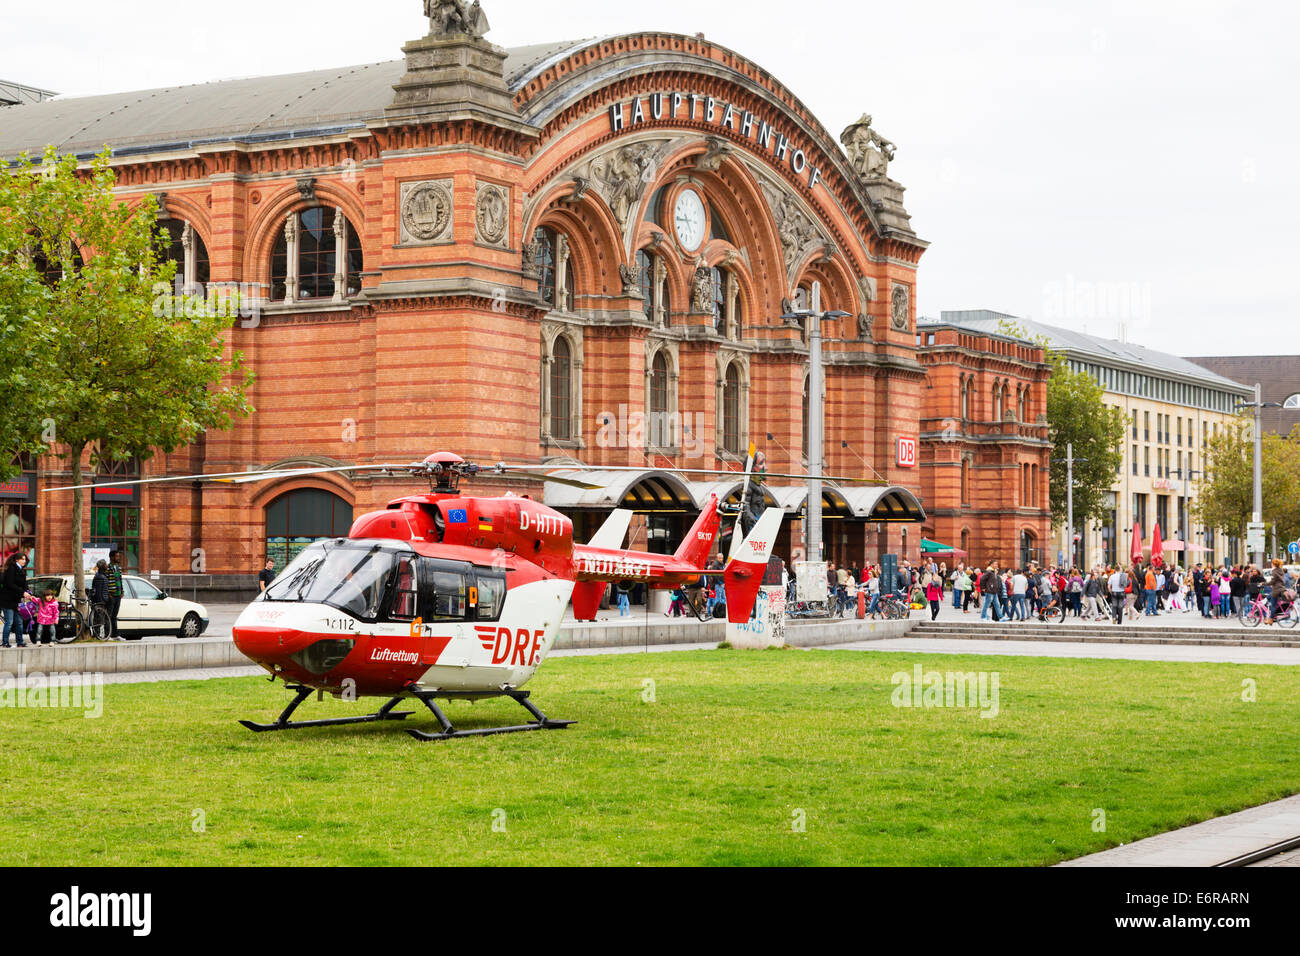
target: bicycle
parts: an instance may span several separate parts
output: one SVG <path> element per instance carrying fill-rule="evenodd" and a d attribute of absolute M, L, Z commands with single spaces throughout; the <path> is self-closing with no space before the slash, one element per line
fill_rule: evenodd
<path fill-rule="evenodd" d="M 897 620 L 909 618 L 912 610 L 910 603 L 901 598 L 895 593 L 890 592 L 881 596 L 878 605 L 878 610 L 886 620 Z"/>
<path fill-rule="evenodd" d="M 1244 611 L 1240 617 L 1240 622 L 1247 627 L 1257 627 L 1262 623 L 1272 624 L 1277 623 L 1285 627 L 1294 627 L 1299 618 L 1295 602 L 1284 599 L 1279 603 L 1277 618 L 1273 616 L 1272 610 L 1269 598 L 1265 592 L 1261 592 L 1258 596 L 1251 601 L 1249 608 Z"/>

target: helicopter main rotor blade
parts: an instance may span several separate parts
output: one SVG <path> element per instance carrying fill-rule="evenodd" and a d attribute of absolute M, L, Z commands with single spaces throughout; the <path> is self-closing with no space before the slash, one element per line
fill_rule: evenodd
<path fill-rule="evenodd" d="M 744 479 L 746 472 L 738 470 L 683 469 L 670 467 L 653 468 L 649 467 L 583 465 L 525 466 L 505 465 L 512 469 L 522 469 L 553 468 L 560 471 L 625 472 L 643 472 L 649 470 L 664 471 L 677 474 L 709 475 L 740 480 Z M 879 479 L 871 479 L 829 475 L 817 476 L 820 480 L 844 484 L 851 483 L 886 484 Z M 772 478 L 783 478 L 801 481 L 806 481 L 814 476 L 807 474 L 796 474 L 764 472 L 760 474 L 764 480 Z M 756 473 L 750 472 L 754 477 L 760 477 Z"/>
<path fill-rule="evenodd" d="M 588 490 L 599 490 L 602 486 L 578 479 L 563 477 L 550 474 L 551 470 L 572 470 L 564 467 L 547 466 L 507 465 L 502 462 L 495 465 L 482 467 L 482 472 L 505 477 L 516 477 L 520 480 L 533 480 L 540 479 L 545 482 L 550 482 Z"/>
<path fill-rule="evenodd" d="M 238 483 L 267 480 L 276 478 L 311 474 L 353 471 L 366 469 L 385 470 L 415 469 L 422 466 L 418 463 L 380 465 L 355 465 L 336 467 L 319 467 L 299 469 L 253 470 L 225 473 L 217 473 L 171 476 L 109 482 L 98 482 L 42 489 L 47 492 L 103 487 L 125 487 L 148 484 L 187 481 L 207 481 L 227 483 Z"/>

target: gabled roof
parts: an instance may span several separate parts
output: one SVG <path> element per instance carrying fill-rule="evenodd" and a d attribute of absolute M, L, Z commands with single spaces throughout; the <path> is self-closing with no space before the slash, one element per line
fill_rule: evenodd
<path fill-rule="evenodd" d="M 918 327 L 950 326 L 984 334 L 1000 334 L 1000 325 L 1004 319 L 1023 329 L 1030 339 L 1045 338 L 1050 349 L 1065 353 L 1071 358 L 1109 366 L 1122 366 L 1156 374 L 1164 373 L 1241 393 L 1248 391 L 1246 386 L 1215 373 L 1187 359 L 1133 343 L 1099 337 L 1072 329 L 1054 326 L 990 310 L 941 311 L 940 318 L 922 317 L 918 319 Z"/>
<path fill-rule="evenodd" d="M 94 154 L 108 142 L 116 154 L 190 148 L 203 143 L 298 138 L 362 127 L 369 121 L 383 118 L 394 97 L 393 87 L 406 73 L 406 60 L 394 60 L 281 75 L 245 78 L 84 97 L 59 97 L 0 110 L 0 157 L 14 157 L 25 151 L 39 156 L 47 144 L 54 144 L 61 153 Z M 526 46 L 507 50 L 504 75 L 512 92 L 546 64 L 591 41 L 587 39 Z"/>

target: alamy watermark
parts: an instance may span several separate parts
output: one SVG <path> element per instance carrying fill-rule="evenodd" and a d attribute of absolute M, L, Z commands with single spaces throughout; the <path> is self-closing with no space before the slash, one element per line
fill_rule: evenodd
<path fill-rule="evenodd" d="M 706 453 L 704 434 L 706 423 L 703 413 L 645 412 L 620 404 L 617 411 L 601 411 L 596 416 L 597 433 L 594 440 L 598 448 L 641 448 L 646 447 L 679 448 L 685 458 L 700 458 Z"/>
<path fill-rule="evenodd" d="M 900 671 L 892 674 L 891 681 L 895 688 L 891 695 L 891 702 L 896 708 L 911 707 L 923 708 L 946 707 L 979 707 L 981 718 L 995 718 L 999 712 L 1000 672 L 952 672 L 924 671 L 922 665 L 917 663 L 911 672 Z"/>
<path fill-rule="evenodd" d="M 260 294 L 261 284 L 254 282 L 194 282 L 187 285 L 178 274 L 170 286 L 164 282 L 154 282 L 151 291 L 154 298 L 151 310 L 156 318 L 198 318 L 209 316 L 228 318 L 243 317 L 242 328 L 253 328 L 259 325 L 262 308 Z"/>
<path fill-rule="evenodd" d="M 82 709 L 86 719 L 99 718 L 103 713 L 103 696 L 104 676 L 102 672 L 85 673 L 73 672 L 28 672 L 21 663 L 17 674 L 0 670 L 0 708 L 61 708 Z"/>

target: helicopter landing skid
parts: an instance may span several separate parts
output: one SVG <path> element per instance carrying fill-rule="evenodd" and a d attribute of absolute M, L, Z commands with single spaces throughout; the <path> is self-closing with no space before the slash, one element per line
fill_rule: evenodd
<path fill-rule="evenodd" d="M 419 699 L 433 714 L 443 728 L 442 733 L 429 733 L 407 727 L 407 733 L 420 741 L 434 741 L 458 737 L 477 736 L 547 729 L 560 729 L 577 722 L 573 720 L 555 720 L 548 718 L 528 699 L 529 691 L 503 690 L 498 695 L 510 697 L 526 709 L 537 721 L 524 724 L 462 730 L 456 730 L 443 711 L 437 705 L 434 698 L 441 697 L 452 699 L 461 698 L 479 698 L 486 696 L 481 692 L 438 691 L 434 692 L 410 692 L 412 697 Z"/>
<path fill-rule="evenodd" d="M 411 715 L 412 711 L 397 712 L 391 709 L 404 699 L 401 695 L 394 697 L 384 704 L 376 713 L 357 716 L 294 721 L 288 719 L 295 709 L 313 693 L 313 688 L 302 686 L 295 686 L 297 694 L 274 723 L 259 723 L 248 720 L 239 720 L 244 727 L 255 732 L 361 723 L 388 720 L 399 720 Z"/>

